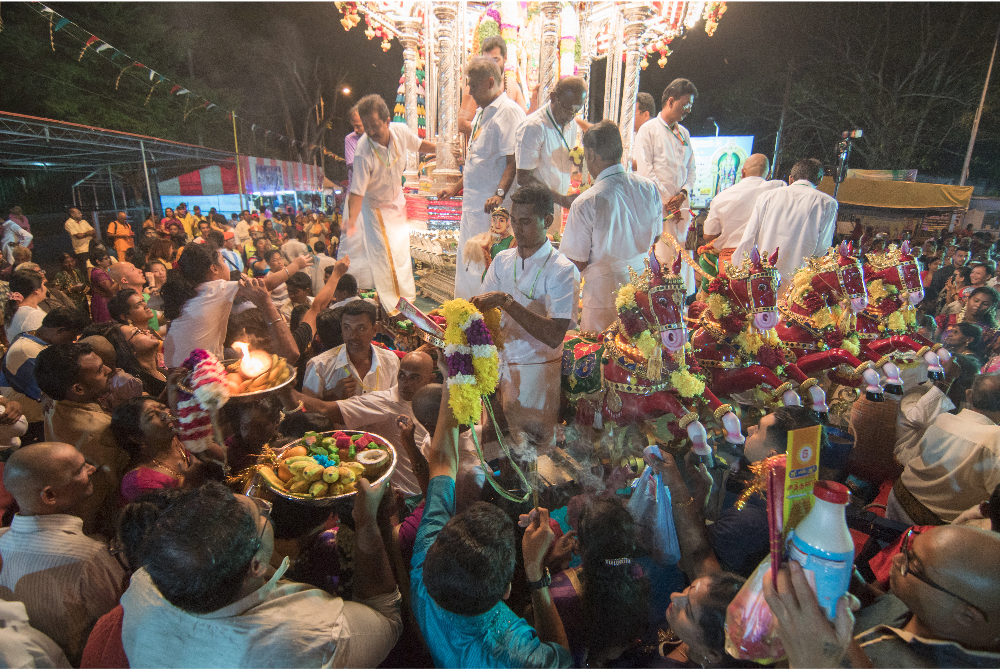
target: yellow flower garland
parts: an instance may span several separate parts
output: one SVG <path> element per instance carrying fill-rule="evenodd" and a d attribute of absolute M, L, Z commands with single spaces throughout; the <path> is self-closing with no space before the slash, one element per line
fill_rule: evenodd
<path fill-rule="evenodd" d="M 472 425 L 479 420 L 482 410 L 481 397 L 495 391 L 499 381 L 499 358 L 495 344 L 484 344 L 470 345 L 466 331 L 475 320 L 484 321 L 484 326 L 488 327 L 482 314 L 468 301 L 461 299 L 456 299 L 442 303 L 441 310 L 447 321 L 445 333 L 445 355 L 466 354 L 471 355 L 474 375 L 462 374 L 451 375 L 446 381 L 449 389 L 449 404 L 459 424 Z"/>
<path fill-rule="evenodd" d="M 615 303 L 617 309 L 629 308 L 636 307 L 635 297 L 636 291 L 635 287 L 630 284 L 626 284 L 620 288 L 617 294 Z"/>
<path fill-rule="evenodd" d="M 647 360 L 649 360 L 659 345 L 659 343 L 653 338 L 648 330 L 645 330 L 632 343 L 638 348 L 642 355 Z"/>
<path fill-rule="evenodd" d="M 722 296 L 717 294 L 714 294 L 708 297 L 707 304 L 713 316 L 717 321 L 731 314 L 731 309 L 728 300 Z"/>
<path fill-rule="evenodd" d="M 677 370 L 670 374 L 670 383 L 678 392 L 682 397 L 691 398 L 703 394 L 705 389 L 705 383 L 686 368 L 685 369 Z"/>

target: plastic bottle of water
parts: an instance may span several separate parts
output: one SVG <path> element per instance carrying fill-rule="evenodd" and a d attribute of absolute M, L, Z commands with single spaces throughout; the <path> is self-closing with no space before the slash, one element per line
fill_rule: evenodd
<path fill-rule="evenodd" d="M 789 534 L 787 547 L 789 559 L 799 562 L 803 569 L 813 572 L 819 604 L 831 621 L 835 618 L 837 602 L 847 591 L 853 570 L 854 544 L 846 524 L 845 509 L 850 499 L 850 492 L 847 487 L 835 482 L 822 480 L 814 483 L 813 494 L 815 498 L 811 511 Z"/>

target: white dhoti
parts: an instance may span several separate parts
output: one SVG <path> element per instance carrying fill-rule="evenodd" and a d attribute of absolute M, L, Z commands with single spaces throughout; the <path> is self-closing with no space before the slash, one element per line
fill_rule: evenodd
<path fill-rule="evenodd" d="M 500 394 L 502 405 L 515 446 L 524 444 L 536 448 L 539 455 L 547 452 L 554 443 L 554 429 L 558 419 L 561 390 L 561 357 L 553 360 L 539 363 L 507 363 L 500 378 Z"/>
<path fill-rule="evenodd" d="M 455 298 L 469 299 L 482 293 L 482 278 L 486 268 L 478 263 L 471 263 L 465 254 L 465 246 L 469 240 L 490 230 L 491 220 L 491 215 L 484 212 L 481 205 L 478 210 L 463 207 L 457 253 L 457 269 L 455 281 Z"/>
<path fill-rule="evenodd" d="M 630 281 L 629 268 L 633 269 L 639 274 L 643 273 L 646 254 L 640 254 L 626 262 L 610 263 L 603 262 L 588 266 L 581 274 L 583 279 L 582 310 L 580 332 L 602 332 L 619 318 L 615 302 L 619 288 Z"/>
<path fill-rule="evenodd" d="M 368 290 L 375 288 L 372 272 L 365 247 L 364 234 L 364 227 L 359 216 L 358 223 L 350 233 L 342 234 L 337 256 L 341 259 L 349 255 L 351 262 L 350 273 L 357 281 L 359 289 Z M 349 215 L 347 202 L 345 200 L 343 221 L 347 221 Z"/>
<path fill-rule="evenodd" d="M 665 219 L 663 223 L 663 232 L 670 233 L 682 247 L 686 242 L 691 220 L 689 211 L 683 210 L 681 219 L 673 218 Z M 683 260 L 680 273 L 685 285 L 687 297 L 693 294 L 697 291 L 695 272 L 687 262 Z M 668 257 L 671 265 L 676 258 L 677 250 L 671 245 L 667 245 Z"/>
<path fill-rule="evenodd" d="M 384 308 L 390 313 L 395 313 L 399 298 L 403 297 L 412 302 L 415 298 L 415 287 L 410 254 L 409 234 L 405 211 L 405 201 L 401 192 L 395 202 L 386 203 L 371 203 L 367 198 L 363 201 L 359 225 L 362 229 L 365 253 L 374 284 Z M 352 273 L 355 268 L 352 255 Z"/>

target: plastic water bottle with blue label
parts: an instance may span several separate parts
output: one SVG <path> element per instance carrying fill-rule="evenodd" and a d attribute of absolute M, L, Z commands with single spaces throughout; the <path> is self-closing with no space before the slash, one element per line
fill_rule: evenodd
<path fill-rule="evenodd" d="M 789 533 L 787 544 L 788 559 L 797 561 L 804 570 L 812 572 L 820 606 L 831 620 L 835 619 L 837 602 L 847 591 L 853 570 L 854 544 L 846 523 L 845 509 L 850 500 L 850 492 L 847 487 L 835 482 L 820 480 L 813 486 L 814 504 L 807 516 Z"/>

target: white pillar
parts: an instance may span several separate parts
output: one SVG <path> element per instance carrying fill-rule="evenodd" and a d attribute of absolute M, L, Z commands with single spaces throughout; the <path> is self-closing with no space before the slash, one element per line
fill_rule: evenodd
<path fill-rule="evenodd" d="M 645 27 L 645 22 L 651 14 L 650 8 L 644 3 L 631 3 L 624 8 L 626 48 L 625 87 L 622 96 L 619 125 L 623 146 L 623 153 L 627 165 L 631 165 L 631 147 L 634 134 L 633 129 L 640 71 L 639 63 L 642 57 L 640 39 Z"/>
<path fill-rule="evenodd" d="M 407 18 L 396 21 L 397 27 L 401 32 L 399 40 L 403 47 L 404 73 L 404 95 L 405 117 L 407 125 L 414 134 L 418 134 L 417 107 L 417 86 L 416 71 L 417 51 L 419 40 L 420 21 L 412 18 Z M 408 182 L 417 180 L 418 157 L 416 152 L 408 152 L 404 174 L 404 178 Z"/>
<path fill-rule="evenodd" d="M 541 32 L 541 49 L 539 59 L 539 79 L 540 85 L 538 98 L 540 106 L 545 104 L 559 77 L 558 66 L 558 18 L 562 8 L 562 2 L 551 0 L 546 0 L 538 4 L 543 17 Z"/>
<path fill-rule="evenodd" d="M 440 120 L 436 157 L 435 182 L 442 186 L 453 183 L 458 180 L 461 174 L 451 150 L 457 145 L 457 121 L 456 116 L 459 105 L 458 68 L 454 56 L 454 43 L 453 38 L 454 20 L 457 14 L 459 3 L 453 0 L 436 0 L 433 9 L 434 15 L 438 22 L 436 34 L 437 48 L 440 59 L 438 73 L 440 90 L 442 98 L 439 102 Z"/>
<path fill-rule="evenodd" d="M 581 115 L 583 119 L 588 120 L 591 93 L 590 88 L 591 54 L 590 16 L 593 3 L 588 1 L 580 8 L 578 16 L 579 26 L 577 37 L 581 55 L 577 75 L 584 80 L 587 91 L 587 95 Z"/>

